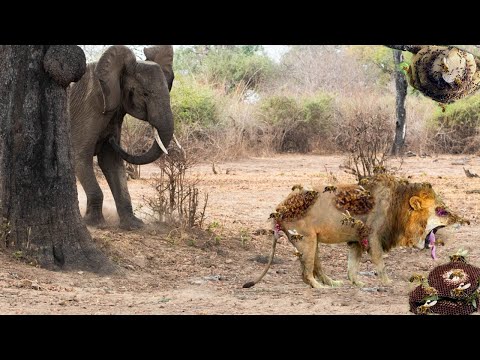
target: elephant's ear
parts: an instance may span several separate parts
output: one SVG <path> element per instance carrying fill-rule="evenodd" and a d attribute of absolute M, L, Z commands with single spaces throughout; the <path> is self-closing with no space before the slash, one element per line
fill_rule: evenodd
<path fill-rule="evenodd" d="M 172 45 L 157 45 L 145 48 L 144 49 L 144 53 L 146 57 L 146 60 L 155 62 L 160 65 L 165 75 L 167 82 L 169 90 L 171 90 L 174 78 L 173 65 L 173 57 L 174 53 Z"/>
<path fill-rule="evenodd" d="M 115 110 L 120 105 L 121 97 L 121 88 L 120 90 L 121 77 L 125 74 L 133 74 L 136 66 L 136 59 L 134 54 L 128 47 L 121 45 L 115 45 L 108 48 L 98 61 L 94 72 L 100 83 L 102 91 L 104 103 L 104 113 Z"/>

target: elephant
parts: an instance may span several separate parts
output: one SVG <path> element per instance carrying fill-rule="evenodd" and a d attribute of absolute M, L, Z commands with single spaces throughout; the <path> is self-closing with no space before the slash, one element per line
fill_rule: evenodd
<path fill-rule="evenodd" d="M 173 64 L 173 47 L 169 45 L 158 45 L 144 48 L 145 61 L 137 61 L 135 55 L 127 46 L 115 45 L 108 48 L 97 62 L 89 63 L 83 77 L 76 83 L 69 84 L 69 107 L 71 123 L 71 129 L 76 175 L 86 194 L 87 203 L 84 221 L 91 226 L 102 226 L 106 223 L 102 213 L 103 201 L 103 194 L 94 173 L 93 160 L 95 156 L 112 192 L 120 222 L 120 227 L 124 229 L 134 229 L 144 226 L 143 221 L 134 215 L 130 195 L 128 191 L 124 160 L 132 164 L 139 165 L 151 163 L 167 152 L 167 148 L 173 136 L 174 122 L 170 102 L 170 92 L 174 79 Z M 147 122 L 155 128 L 155 139 L 147 152 L 139 155 L 132 155 L 123 150 L 120 145 L 122 122 L 126 114 Z"/>

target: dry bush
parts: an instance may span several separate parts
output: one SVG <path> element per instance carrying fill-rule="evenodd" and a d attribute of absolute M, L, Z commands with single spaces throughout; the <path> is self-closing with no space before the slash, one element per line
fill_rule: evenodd
<path fill-rule="evenodd" d="M 436 103 L 429 99 L 422 96 L 409 95 L 406 99 L 406 132 L 407 130 L 406 139 L 405 150 L 409 150 L 421 155 L 432 151 L 431 142 L 428 129 L 428 120 L 437 107 Z"/>
<path fill-rule="evenodd" d="M 272 145 L 274 136 L 270 125 L 260 121 L 256 117 L 258 104 L 248 96 L 252 94 L 241 82 L 235 89 L 228 94 L 216 92 L 213 100 L 216 105 L 218 121 L 207 126 L 199 122 L 185 123 L 180 126 L 181 132 L 178 136 L 182 144 L 188 148 L 190 153 L 200 158 L 208 159 L 214 162 L 236 159 L 252 155 L 270 155 L 275 151 Z"/>
<path fill-rule="evenodd" d="M 156 163 L 160 169 L 159 175 L 151 177 L 151 186 L 156 190 L 153 196 L 143 196 L 144 205 L 140 208 L 146 215 L 152 218 L 156 222 L 167 223 L 183 229 L 197 227 L 201 228 L 205 217 L 205 213 L 208 202 L 208 193 L 204 195 L 203 202 L 200 199 L 200 193 L 197 186 L 200 179 L 189 179 L 186 177 L 187 171 L 199 161 L 193 156 L 189 155 L 181 149 L 177 147 L 169 147 L 169 154 L 161 157 Z"/>
<path fill-rule="evenodd" d="M 296 96 L 307 93 L 314 93 L 318 91 L 334 92 L 340 95 L 349 95 L 371 91 L 376 85 L 377 79 L 381 72 L 380 70 L 365 68 L 348 50 L 349 46 L 341 45 L 302 45 L 293 47 L 281 61 L 276 79 L 263 87 L 264 92 L 277 94 L 286 92 L 290 95 Z"/>
<path fill-rule="evenodd" d="M 336 142 L 342 151 L 348 153 L 347 166 L 354 170 L 358 180 L 364 177 L 373 175 L 375 173 L 387 171 L 387 160 L 392 146 L 394 133 L 394 110 L 393 103 L 387 99 L 372 95 L 360 96 L 349 98 L 349 102 L 343 101 L 339 107 Z"/>

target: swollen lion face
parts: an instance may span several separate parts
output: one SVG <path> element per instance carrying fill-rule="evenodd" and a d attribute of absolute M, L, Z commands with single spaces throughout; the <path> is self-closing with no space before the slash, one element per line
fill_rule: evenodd
<path fill-rule="evenodd" d="M 434 245 L 436 240 L 435 235 L 438 229 L 457 223 L 467 222 L 460 217 L 451 212 L 439 198 L 435 196 L 435 201 L 429 201 L 427 209 L 428 209 L 428 218 L 426 224 L 425 229 L 422 235 L 418 240 L 416 247 L 422 249 L 430 245 Z"/>

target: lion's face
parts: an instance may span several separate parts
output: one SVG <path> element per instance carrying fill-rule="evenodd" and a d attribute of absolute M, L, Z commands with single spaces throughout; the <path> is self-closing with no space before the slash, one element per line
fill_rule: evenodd
<path fill-rule="evenodd" d="M 435 234 L 438 229 L 457 222 L 458 217 L 451 213 L 445 206 L 443 202 L 435 193 L 432 189 L 427 189 L 429 190 L 422 191 L 417 195 L 411 197 L 409 202 L 413 212 L 409 220 L 407 227 L 407 231 L 414 246 L 422 250 L 431 241 L 435 241 Z"/>

